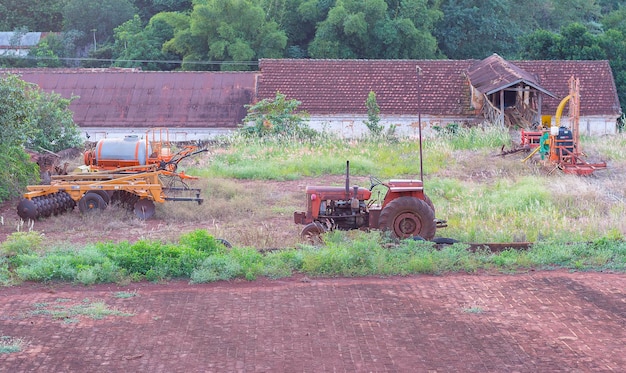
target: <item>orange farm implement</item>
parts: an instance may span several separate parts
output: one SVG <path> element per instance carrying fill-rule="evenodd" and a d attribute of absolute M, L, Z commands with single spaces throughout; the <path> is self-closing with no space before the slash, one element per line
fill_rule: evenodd
<path fill-rule="evenodd" d="M 555 124 L 548 129 L 542 129 L 535 131 L 521 131 L 521 147 L 510 151 L 502 151 L 502 155 L 515 153 L 523 150 L 532 152 L 522 161 L 525 162 L 539 152 L 543 160 L 545 157 L 554 166 L 553 170 L 559 169 L 564 173 L 584 176 L 589 175 L 595 171 L 607 168 L 606 162 L 590 163 L 583 158 L 585 156 L 580 147 L 579 118 L 580 99 L 578 79 L 571 77 L 569 81 L 569 95 L 562 100 L 557 108 L 555 119 Z M 569 128 L 561 125 L 560 120 L 565 106 L 569 101 Z"/>
<path fill-rule="evenodd" d="M 117 202 L 133 211 L 141 219 L 149 219 L 155 213 L 155 203 L 162 203 L 166 201 L 191 201 L 200 204 L 203 200 L 200 196 L 200 189 L 189 188 L 185 181 L 197 179 L 177 170 L 179 162 L 188 157 L 206 151 L 193 146 L 186 146 L 174 154 L 165 129 L 151 129 L 141 139 L 137 136 L 128 136 L 123 139 L 103 139 L 98 142 L 95 149 L 85 152 L 83 172 L 52 176 L 50 184 L 42 185 L 30 185 L 17 207 L 17 213 L 24 220 L 31 220 L 72 211 L 77 204 L 82 213 L 104 209 L 113 202 Z"/>

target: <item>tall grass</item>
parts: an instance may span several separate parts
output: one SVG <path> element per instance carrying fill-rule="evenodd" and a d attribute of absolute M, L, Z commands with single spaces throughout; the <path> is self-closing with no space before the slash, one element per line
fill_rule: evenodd
<path fill-rule="evenodd" d="M 603 154 L 609 162 L 609 169 L 584 177 L 545 172 L 553 167 L 538 160 L 521 163 L 523 156 L 498 157 L 501 147 L 511 141 L 508 132 L 497 129 L 472 128 L 425 138 L 423 143 L 425 191 L 436 206 L 436 217 L 448 220 L 448 227 L 438 230 L 438 236 L 449 237 L 465 242 L 495 242 L 528 241 L 537 243 L 530 251 L 507 251 L 497 254 L 468 252 L 462 243 L 437 250 L 432 243 L 414 241 L 390 242 L 376 232 L 329 232 L 322 247 L 303 246 L 295 248 L 300 227 L 293 224 L 292 212 L 304 208 L 303 193 L 282 190 L 286 180 L 344 174 L 346 160 L 351 160 L 351 174 L 360 177 L 372 175 L 382 179 L 419 177 L 419 144 L 416 139 L 365 138 L 348 140 L 324 134 L 317 139 L 293 141 L 287 138 L 252 139 L 235 136 L 227 144 L 214 150 L 209 163 L 196 163 L 190 173 L 202 176 L 200 182 L 206 202 L 200 206 L 157 206 L 157 213 L 168 222 L 188 222 L 191 231 L 178 231 L 167 239 L 99 243 L 78 247 L 45 247 L 43 235 L 36 232 L 17 232 L 0 245 L 0 283 L 7 285 L 24 280 L 45 281 L 70 281 L 84 284 L 177 278 L 188 278 L 195 283 L 239 278 L 252 279 L 262 276 L 274 278 L 300 273 L 315 276 L 336 276 L 385 275 L 492 269 L 509 271 L 532 267 L 624 270 L 626 253 L 623 237 L 626 227 L 623 217 L 626 213 L 626 153 L 621 149 L 626 141 L 623 135 L 600 139 L 583 138 L 583 148 L 591 154 Z M 121 224 L 112 214 L 107 219 L 83 217 L 84 231 L 107 220 L 111 230 L 145 224 L 128 218 Z M 213 236 L 225 233 L 228 240 L 235 234 L 235 248 L 226 251 Z M 261 256 L 257 248 L 293 247 Z M 65 230 L 74 225 L 62 216 L 57 218 Z M 165 231 L 167 227 L 157 227 L 156 232 Z"/>
<path fill-rule="evenodd" d="M 326 133 L 317 138 L 307 141 L 284 138 L 264 138 L 252 139 L 245 137 L 234 136 L 229 148 L 214 155 L 209 166 L 205 169 L 193 171 L 202 176 L 228 177 L 240 179 L 290 180 L 306 176 L 318 176 L 332 174 L 343 174 L 346 160 L 351 161 L 351 173 L 358 175 L 375 175 L 385 178 L 419 174 L 419 140 L 412 138 L 384 140 L 377 138 L 345 139 Z M 426 174 L 450 166 L 452 150 L 473 150 L 487 148 L 497 148 L 504 144 L 508 138 L 508 133 L 498 129 L 484 129 L 472 128 L 459 130 L 459 134 L 454 137 L 435 137 L 423 140 L 423 150 L 424 158 L 430 160 L 424 164 Z"/>

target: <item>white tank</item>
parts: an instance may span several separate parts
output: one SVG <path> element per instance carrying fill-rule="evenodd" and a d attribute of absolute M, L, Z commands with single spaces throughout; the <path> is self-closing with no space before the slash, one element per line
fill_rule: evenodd
<path fill-rule="evenodd" d="M 142 140 L 136 135 L 129 135 L 131 136 L 126 136 L 122 139 L 102 139 L 97 142 L 95 151 L 96 165 L 103 161 L 115 160 L 132 161 L 136 161 L 138 165 L 146 165 L 147 156 L 148 156 L 152 153 L 151 147 L 148 143 L 148 149 L 146 153 L 146 141 Z"/>

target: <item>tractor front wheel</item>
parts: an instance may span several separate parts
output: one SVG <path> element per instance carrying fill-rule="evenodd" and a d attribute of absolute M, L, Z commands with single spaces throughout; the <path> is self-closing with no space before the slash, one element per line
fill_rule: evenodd
<path fill-rule="evenodd" d="M 388 231 L 394 234 L 397 238 L 403 239 L 415 236 L 420 236 L 426 240 L 430 240 L 435 236 L 436 230 L 435 218 L 433 209 L 425 201 L 412 197 L 404 196 L 391 201 L 382 211 L 379 218 L 379 228 L 384 231 Z"/>

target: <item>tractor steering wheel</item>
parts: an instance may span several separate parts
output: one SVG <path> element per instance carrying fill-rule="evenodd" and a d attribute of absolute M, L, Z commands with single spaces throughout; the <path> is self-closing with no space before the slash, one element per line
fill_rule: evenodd
<path fill-rule="evenodd" d="M 373 189 L 375 186 L 383 184 L 383 182 L 379 179 L 373 176 L 370 176 L 370 191 L 373 190 Z"/>

